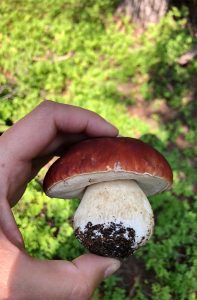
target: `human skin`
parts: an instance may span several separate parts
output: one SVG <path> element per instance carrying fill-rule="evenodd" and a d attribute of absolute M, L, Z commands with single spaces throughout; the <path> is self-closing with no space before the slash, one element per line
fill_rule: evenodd
<path fill-rule="evenodd" d="M 12 300 L 62 300 L 85 300 L 90 298 L 95 289 L 103 279 L 116 271 L 120 265 L 120 261 L 110 258 L 102 257 L 91 254 L 85 254 L 75 259 L 71 262 L 65 261 L 49 261 L 40 260 L 30 257 L 25 251 L 23 240 L 16 224 L 10 207 L 16 204 L 24 192 L 27 184 L 50 159 L 55 155 L 61 153 L 62 149 L 72 143 L 88 137 L 111 136 L 117 136 L 118 130 L 95 113 L 80 108 L 48 101 L 44 101 L 29 114 L 22 119 L 13 126 L 0 137 L 0 300 L 7 299 Z"/>

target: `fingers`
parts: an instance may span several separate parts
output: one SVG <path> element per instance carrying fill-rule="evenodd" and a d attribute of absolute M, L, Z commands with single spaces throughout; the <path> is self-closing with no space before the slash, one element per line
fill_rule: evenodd
<path fill-rule="evenodd" d="M 16 203 L 24 191 L 28 182 L 32 179 L 43 165 L 56 153 L 61 153 L 63 145 L 68 145 L 68 143 L 86 138 L 88 136 L 94 137 L 99 136 L 116 136 L 118 132 L 116 128 L 94 113 L 84 109 L 68 105 L 60 104 L 50 101 L 44 101 L 41 105 L 13 126 L 0 137 L 0 185 L 8 187 L 7 191 L 0 191 L 0 194 L 7 198 L 12 205 Z M 7 181 L 6 185 L 1 182 Z"/>
<path fill-rule="evenodd" d="M 71 134 L 59 133 L 56 137 L 50 144 L 46 149 L 46 150 L 42 152 L 42 156 L 41 157 L 54 154 L 54 155 L 59 156 L 63 153 L 65 152 L 65 148 L 72 144 L 83 140 L 88 138 L 87 135 L 83 134 Z"/>
<path fill-rule="evenodd" d="M 93 137 L 100 136 L 115 136 L 118 134 L 117 129 L 95 113 L 76 107 L 68 105 L 60 104 L 50 101 L 45 101 L 33 111 L 17 123 L 2 136 L 7 151 L 11 157 L 17 157 L 22 160 L 30 160 L 38 156 L 50 146 L 53 141 L 53 151 L 54 149 L 54 141 L 58 133 L 71 134 L 81 134 Z"/>

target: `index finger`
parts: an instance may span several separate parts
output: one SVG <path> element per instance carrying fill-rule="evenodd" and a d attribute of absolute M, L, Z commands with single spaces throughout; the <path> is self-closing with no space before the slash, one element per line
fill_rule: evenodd
<path fill-rule="evenodd" d="M 115 136 L 118 134 L 118 130 L 101 117 L 95 113 L 81 108 L 53 102 L 48 100 L 43 102 L 29 114 L 18 122 L 5 133 L 4 133 L 2 137 L 6 146 L 7 153 L 11 154 L 11 157 L 16 157 L 21 160 L 30 160 L 36 158 L 53 141 L 59 132 L 78 134 L 82 133 L 90 137 L 109 136 Z"/>

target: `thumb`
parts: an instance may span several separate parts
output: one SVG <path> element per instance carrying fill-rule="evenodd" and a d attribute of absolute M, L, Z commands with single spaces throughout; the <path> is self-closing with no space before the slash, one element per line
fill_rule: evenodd
<path fill-rule="evenodd" d="M 120 261 L 117 260 L 112 258 L 103 257 L 92 254 L 86 254 L 76 258 L 73 262 L 74 266 L 75 265 L 86 281 L 88 286 L 90 296 L 103 279 L 111 275 L 119 269 L 120 265 Z"/>
<path fill-rule="evenodd" d="M 51 300 L 57 299 L 76 300 L 89 300 L 95 289 L 104 278 L 110 275 L 120 267 L 120 262 L 114 259 L 102 257 L 91 254 L 87 254 L 79 257 L 72 262 L 64 261 L 45 261 L 29 258 L 21 263 L 18 262 L 18 272 L 15 265 L 15 275 L 20 273 L 20 280 L 18 275 L 12 277 L 11 284 L 13 286 L 23 286 L 23 290 L 20 290 L 20 295 L 19 299 L 33 299 L 40 300 L 44 299 Z"/>

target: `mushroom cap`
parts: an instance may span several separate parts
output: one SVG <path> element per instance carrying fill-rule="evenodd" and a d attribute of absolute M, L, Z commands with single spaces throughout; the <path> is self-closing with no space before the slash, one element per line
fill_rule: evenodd
<path fill-rule="evenodd" d="M 167 189 L 172 185 L 173 177 L 172 171 L 169 164 L 162 154 L 149 145 L 137 139 L 126 137 L 104 137 L 85 140 L 75 144 L 68 148 L 63 156 L 57 160 L 49 169 L 44 179 L 43 187 L 45 192 L 49 197 L 64 198 L 81 198 L 86 187 L 95 183 L 117 180 L 135 180 L 147 196 L 161 192 Z"/>

